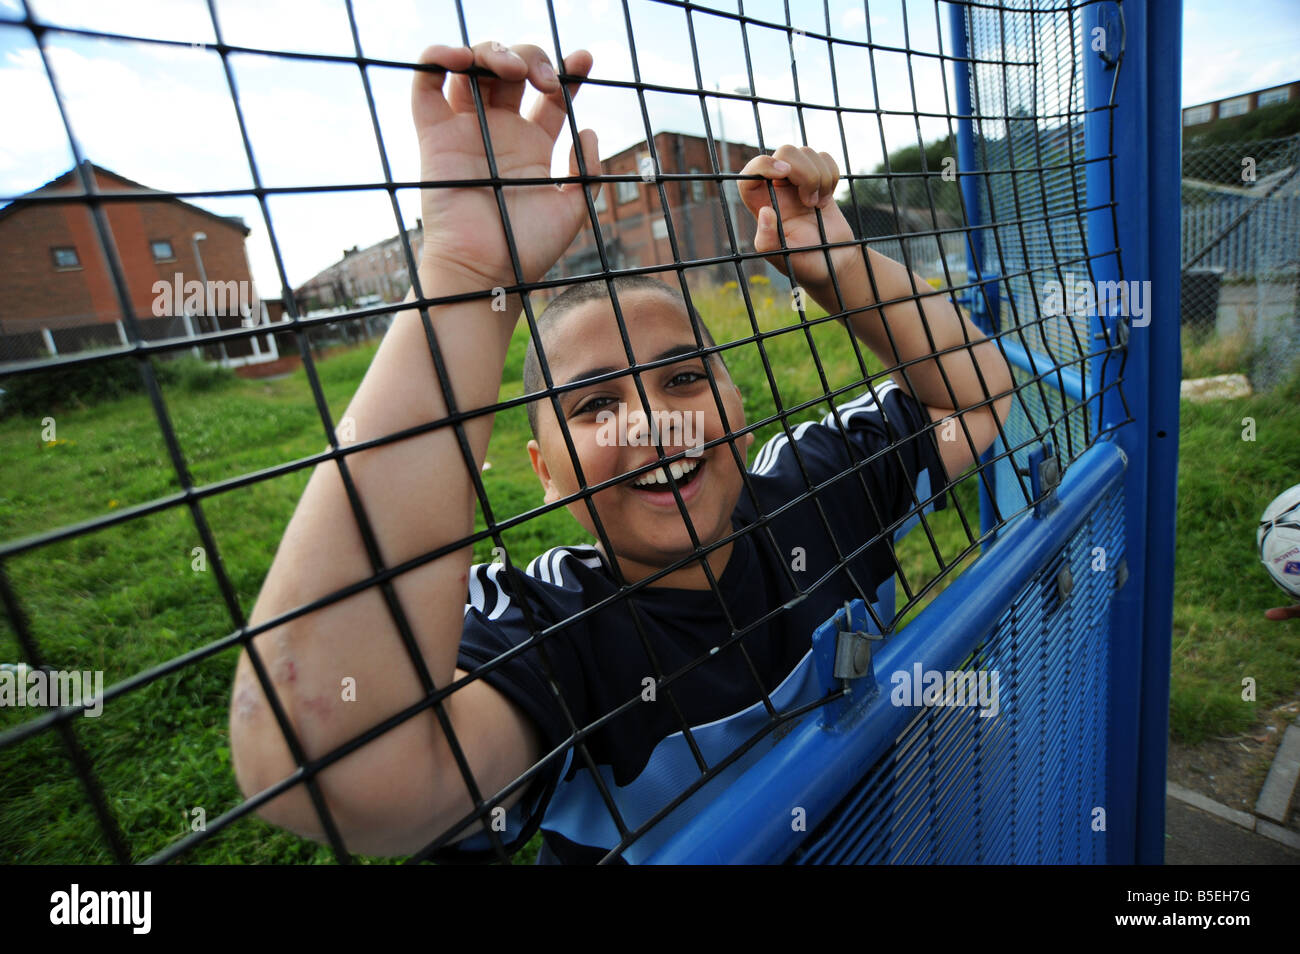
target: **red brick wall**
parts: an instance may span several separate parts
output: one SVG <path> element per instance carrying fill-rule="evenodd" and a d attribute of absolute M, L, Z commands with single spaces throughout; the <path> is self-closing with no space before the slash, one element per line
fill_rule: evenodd
<path fill-rule="evenodd" d="M 102 254 L 89 207 L 81 203 L 36 204 L 16 209 L 0 221 L 0 258 L 5 267 L 0 272 L 0 331 L 6 333 L 116 321 L 123 316 Z M 251 284 L 241 228 L 202 213 L 171 199 L 103 203 L 137 318 L 153 318 L 154 283 L 162 279 L 171 284 L 179 271 L 183 281 L 200 280 L 191 237 L 195 231 L 206 233 L 208 239 L 198 244 L 209 281 L 247 281 Z M 62 270 L 55 267 L 51 247 L 74 246 L 81 264 L 79 269 Z M 149 242 L 159 239 L 170 240 L 175 261 L 154 262 Z M 97 187 L 103 192 L 124 190 L 120 181 L 97 173 Z M 75 176 L 61 191 L 80 191 L 80 179 Z"/>

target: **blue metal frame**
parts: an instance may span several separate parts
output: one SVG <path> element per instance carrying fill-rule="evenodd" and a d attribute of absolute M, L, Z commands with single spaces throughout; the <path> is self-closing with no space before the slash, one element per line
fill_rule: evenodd
<path fill-rule="evenodd" d="M 916 709 L 892 704 L 888 692 L 882 690 L 878 674 L 910 669 L 915 661 L 924 659 L 926 668 L 954 669 L 976 643 L 993 629 L 1023 586 L 1048 565 L 1104 498 L 1125 477 L 1123 457 L 1114 442 L 1101 441 L 1084 453 L 1061 481 L 1060 506 L 1042 519 L 1020 519 L 1005 529 L 1002 542 L 955 579 L 925 611 L 945 624 L 939 627 L 910 626 L 881 644 L 872 660 L 872 672 L 853 682 L 848 705 L 827 706 L 806 716 L 760 760 L 741 775 L 727 791 L 684 824 L 647 862 L 669 864 L 766 863 L 787 859 L 807 836 L 791 825 L 792 805 L 805 810 L 809 830 L 836 807 L 843 795 L 843 772 L 790 771 L 791 766 L 858 766 L 865 774 L 916 715 Z M 823 675 L 826 692 L 839 687 Z"/>
<path fill-rule="evenodd" d="M 1171 644 L 1178 443 L 1178 406 L 1181 371 L 1178 243 L 1169 237 L 1179 235 L 1181 4 L 1131 3 L 1091 6 L 1084 23 L 1111 29 L 1118 23 L 1124 43 L 1118 76 L 1096 55 L 1085 56 L 1087 103 L 1109 102 L 1114 87 L 1113 164 L 1090 164 L 1088 186 L 1091 205 L 1113 185 L 1118 235 L 1109 234 L 1107 217 L 1094 216 L 1088 238 L 1093 248 L 1121 248 L 1123 275 L 1114 256 L 1097 261 L 1098 278 L 1151 281 L 1149 324 L 1130 328 L 1125 367 L 1124 396 L 1135 423 L 1115 431 L 1114 440 L 1129 458 L 1125 478 L 1127 559 L 1130 583 L 1118 591 L 1112 607 L 1110 770 L 1107 815 L 1112 863 L 1162 862 Z M 1117 393 L 1107 392 L 1101 411 L 1102 427 L 1113 427 L 1126 417 Z M 1085 133 L 1101 138 L 1106 114 L 1099 111 Z M 1104 370 L 1103 387 L 1113 382 L 1120 370 L 1112 359 Z M 1110 143 L 1097 142 L 1089 154 L 1109 154 Z"/>
<path fill-rule="evenodd" d="M 968 295 L 959 296 L 958 302 L 966 306 L 976 327 L 991 337 L 1000 329 L 1000 299 L 996 272 L 986 270 L 984 265 L 982 221 L 978 194 L 979 178 L 974 176 L 959 177 L 959 184 L 966 215 L 966 233 L 969 281 L 981 280 L 981 284 L 972 288 Z M 959 171 L 972 171 L 978 168 L 972 121 L 973 107 L 970 91 L 969 48 L 965 18 L 965 8 L 954 4 L 949 7 L 949 20 L 954 59 L 953 63 L 956 106 L 958 121 L 956 142 Z M 980 482 L 979 490 L 981 535 L 985 541 L 982 549 L 986 550 L 994 542 L 997 524 L 993 500 L 996 493 L 996 469 L 993 464 L 1005 450 L 1000 437 L 978 460 L 988 483 Z"/>

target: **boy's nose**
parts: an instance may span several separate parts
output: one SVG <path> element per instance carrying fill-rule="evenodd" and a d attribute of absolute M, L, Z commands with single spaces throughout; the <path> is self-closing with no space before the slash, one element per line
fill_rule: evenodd
<path fill-rule="evenodd" d="M 628 430 L 628 443 L 634 446 L 645 443 L 649 440 L 651 429 L 651 419 L 641 407 L 630 407 L 627 414 Z"/>
<path fill-rule="evenodd" d="M 648 415 L 642 407 L 629 408 L 628 415 L 628 442 L 643 445 L 652 444 L 656 437 L 665 444 L 670 444 L 674 439 L 673 415 L 659 408 L 652 407 Z"/>

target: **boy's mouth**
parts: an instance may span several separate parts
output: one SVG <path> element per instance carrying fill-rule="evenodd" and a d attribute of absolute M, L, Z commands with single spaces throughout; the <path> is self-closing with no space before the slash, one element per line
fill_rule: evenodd
<path fill-rule="evenodd" d="M 678 489 L 684 501 L 695 495 L 697 482 L 706 462 L 701 458 L 685 458 L 659 467 L 640 476 L 633 483 L 632 489 L 636 491 L 650 502 L 676 506 L 676 501 L 668 477 L 670 473 L 676 481 Z"/>

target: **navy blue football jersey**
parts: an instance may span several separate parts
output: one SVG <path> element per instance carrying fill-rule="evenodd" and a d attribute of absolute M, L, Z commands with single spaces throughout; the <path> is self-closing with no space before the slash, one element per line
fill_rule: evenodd
<path fill-rule="evenodd" d="M 877 592 L 896 572 L 892 543 L 921 512 L 945 507 L 945 475 L 926 409 L 890 379 L 817 421 L 802 422 L 764 444 L 752 464 L 731 524 L 741 531 L 715 591 L 650 586 L 624 595 L 600 550 L 587 545 L 552 548 L 512 575 L 501 563 L 472 566 L 458 665 L 469 673 L 526 644 L 483 678 L 522 709 L 536 726 L 549 762 L 506 817 L 501 840 L 513 852 L 541 828 L 544 840 L 538 863 L 594 863 L 635 835 L 612 859 L 634 863 L 646 859 L 682 824 L 773 745 L 755 745 L 664 818 L 645 825 L 705 772 L 733 753 L 770 722 L 769 702 L 777 713 L 815 700 L 818 694 L 811 662 L 811 633 L 854 597 L 874 604 Z M 434 860 L 465 861 L 491 858 L 487 834 L 480 833 L 440 850 Z M 685 671 L 669 685 L 656 686 L 656 678 Z M 525 604 L 541 638 L 529 630 Z M 700 758 L 685 737 L 687 726 Z"/>

